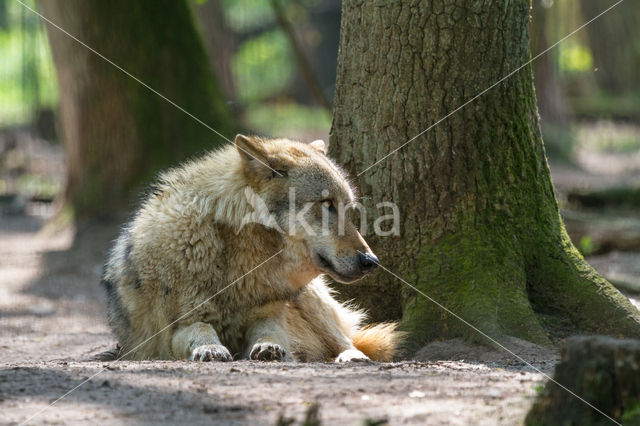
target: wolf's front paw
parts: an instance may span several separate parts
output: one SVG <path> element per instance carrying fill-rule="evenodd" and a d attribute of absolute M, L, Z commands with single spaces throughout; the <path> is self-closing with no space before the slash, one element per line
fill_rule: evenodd
<path fill-rule="evenodd" d="M 336 363 L 349 362 L 367 362 L 372 361 L 365 354 L 360 351 L 356 349 L 348 349 L 339 354 L 335 361 Z"/>
<path fill-rule="evenodd" d="M 286 350 L 277 344 L 265 342 L 266 343 L 257 343 L 254 345 L 250 354 L 250 360 L 269 361 L 285 361 L 287 355 Z"/>
<path fill-rule="evenodd" d="M 199 361 L 221 361 L 225 362 L 228 361 L 232 361 L 232 357 L 230 353 L 227 348 L 222 345 L 213 344 L 211 345 L 206 345 L 200 346 L 194 349 L 190 358 L 190 360 Z"/>

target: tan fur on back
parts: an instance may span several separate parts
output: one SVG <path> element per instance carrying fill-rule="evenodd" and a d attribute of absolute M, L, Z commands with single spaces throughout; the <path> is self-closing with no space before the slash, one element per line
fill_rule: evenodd
<path fill-rule="evenodd" d="M 236 147 L 229 146 L 163 174 L 158 183 L 114 244 L 105 266 L 103 284 L 107 290 L 109 321 L 122 347 L 122 354 L 131 359 L 178 359 L 189 357 L 194 345 L 201 341 L 209 345 L 223 344 L 234 357 L 246 357 L 254 344 L 273 340 L 300 361 L 329 360 L 354 346 L 375 360 L 391 360 L 395 342 L 394 326 L 386 324 L 371 328 L 361 328 L 363 313 L 335 301 L 310 256 L 307 242 L 258 223 L 243 224 L 243 218 L 254 211 L 246 196 L 247 187 L 272 203 L 271 208 L 278 209 L 290 186 L 295 187 L 303 196 L 316 197 L 321 188 L 313 186 L 318 182 L 343 197 L 353 198 L 353 191 L 337 166 L 311 145 L 282 139 L 260 141 L 265 161 L 282 170 L 292 170 L 290 176 L 272 176 L 272 171 L 240 153 Z M 362 244 L 355 236 L 334 241 L 332 250 L 348 250 L 351 244 Z M 278 256 L 252 272 L 247 273 L 280 251 Z"/>

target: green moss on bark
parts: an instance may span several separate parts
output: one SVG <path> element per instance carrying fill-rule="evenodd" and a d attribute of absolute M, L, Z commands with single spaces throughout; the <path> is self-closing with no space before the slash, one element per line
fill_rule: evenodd
<path fill-rule="evenodd" d="M 506 7 L 502 2 L 470 2 L 463 0 L 403 1 L 387 3 L 344 0 L 340 47 L 330 153 L 357 178 L 357 186 L 367 200 L 396 202 L 401 212 L 401 238 L 366 236 L 383 265 L 493 338 L 509 335 L 545 345 L 574 333 L 588 332 L 634 337 L 640 336 L 640 314 L 629 301 L 586 264 L 567 237 L 559 213 L 539 128 L 531 69 L 521 65 L 531 59 L 528 39 L 530 0 L 514 0 Z M 369 310 L 372 321 L 401 320 L 412 349 L 430 340 L 457 337 L 478 338 L 475 331 L 381 270 L 356 286 L 337 286 L 343 295 Z M 493 87 L 462 109 L 458 108 L 488 87 Z M 518 68 L 508 79 L 493 85 Z"/>
<path fill-rule="evenodd" d="M 522 253 L 518 239 L 511 229 L 486 228 L 481 230 L 476 227 L 442 236 L 435 244 L 425 245 L 418 257 L 419 289 L 490 336 L 496 338 L 506 334 L 540 344 L 549 345 L 550 341 L 532 309 L 527 295 L 527 280 Z M 410 332 L 416 345 L 435 339 L 463 336 L 473 340 L 482 341 L 482 336 L 458 319 L 438 307 L 410 289 L 405 290 L 407 300 L 402 323 L 405 330 Z"/>
<path fill-rule="evenodd" d="M 571 242 L 558 217 L 557 231 L 553 232 L 546 231 L 545 245 L 538 245 L 536 250 L 529 255 L 527 269 L 529 296 L 536 311 L 543 320 L 544 324 L 555 337 L 563 337 L 569 334 L 589 333 L 602 334 L 618 337 L 629 337 L 640 338 L 640 313 L 623 294 L 616 289 L 590 266 Z"/>

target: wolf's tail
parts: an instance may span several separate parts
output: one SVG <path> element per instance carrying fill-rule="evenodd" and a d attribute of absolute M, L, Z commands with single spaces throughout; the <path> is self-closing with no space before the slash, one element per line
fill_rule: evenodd
<path fill-rule="evenodd" d="M 392 360 L 400 344 L 404 338 L 404 332 L 397 331 L 398 323 L 382 323 L 364 326 L 355 333 L 352 339 L 355 347 L 374 361 L 380 361 L 384 362 Z"/>

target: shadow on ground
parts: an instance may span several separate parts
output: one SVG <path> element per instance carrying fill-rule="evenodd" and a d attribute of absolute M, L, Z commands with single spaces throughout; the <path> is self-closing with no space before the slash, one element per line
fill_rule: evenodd
<path fill-rule="evenodd" d="M 138 373 L 138 380 L 131 380 L 131 373 L 108 370 L 87 381 L 86 375 L 100 373 L 100 368 L 73 368 L 64 370 L 39 366 L 27 367 L 15 367 L 0 371 L 0 396 L 3 406 L 12 414 L 8 419 L 23 421 L 37 413 L 32 423 L 37 424 L 58 418 L 77 421 L 125 419 L 130 422 L 141 423 L 169 423 L 176 424 L 184 422 L 201 424 L 211 420 L 212 414 L 231 423 L 241 421 L 256 409 L 237 401 L 231 401 L 209 395 L 208 388 L 194 384 L 188 389 L 183 389 L 179 386 L 172 386 L 172 376 L 150 369 Z M 47 406 L 72 389 L 77 389 L 53 406 Z M 41 409 L 46 409 L 38 414 Z"/>

